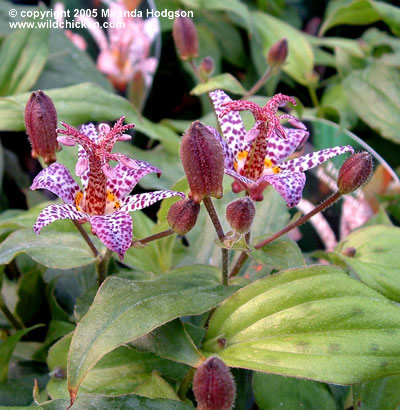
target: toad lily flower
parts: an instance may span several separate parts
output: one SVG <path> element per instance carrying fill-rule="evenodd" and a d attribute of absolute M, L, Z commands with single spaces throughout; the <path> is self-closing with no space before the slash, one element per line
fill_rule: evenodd
<path fill-rule="evenodd" d="M 345 146 L 330 148 L 309 154 L 283 162 L 299 148 L 303 146 L 309 135 L 304 125 L 293 116 L 286 114 L 276 116 L 277 109 L 288 102 L 295 103 L 293 98 L 279 94 L 275 95 L 263 108 L 250 101 L 232 101 L 221 89 L 210 93 L 218 119 L 220 127 L 225 138 L 224 140 L 214 128 L 210 128 L 223 147 L 225 159 L 225 173 L 233 177 L 235 181 L 232 186 L 234 192 L 246 190 L 253 200 L 259 201 L 263 199 L 262 191 L 271 184 L 285 200 L 288 207 L 296 206 L 300 201 L 305 183 L 305 176 L 304 171 L 311 169 L 336 156 L 348 152 L 354 153 L 352 146 Z M 255 124 L 249 132 L 246 131 L 238 111 L 250 110 L 255 118 Z M 279 122 L 284 119 L 297 128 L 285 128 Z"/>
<path fill-rule="evenodd" d="M 110 153 L 116 141 L 126 140 L 131 137 L 124 133 L 127 129 L 132 128 L 133 124 L 123 126 L 124 116 L 111 128 L 106 124 L 99 124 L 99 134 L 93 124 L 83 125 L 80 131 L 62 122 L 65 128 L 56 131 L 63 135 L 58 137 L 59 142 L 67 146 L 79 145 L 79 157 L 75 170 L 76 174 L 80 176 L 83 189 L 79 187 L 66 167 L 59 163 L 55 163 L 40 172 L 34 180 L 31 189 L 46 189 L 54 193 L 64 201 L 63 205 L 56 204 L 46 207 L 40 214 L 34 226 L 34 230 L 38 235 L 43 227 L 58 219 L 71 219 L 82 223 L 89 221 L 93 232 L 109 249 L 116 252 L 122 260 L 126 251 L 130 247 L 132 240 L 132 220 L 129 212 L 139 210 L 165 198 L 176 196 L 186 197 L 183 193 L 171 191 L 159 191 L 127 196 L 141 178 L 150 173 L 162 174 L 159 169 L 143 161 L 137 161 L 118 153 Z M 113 168 L 107 163 L 111 160 L 118 161 L 117 165 Z"/>

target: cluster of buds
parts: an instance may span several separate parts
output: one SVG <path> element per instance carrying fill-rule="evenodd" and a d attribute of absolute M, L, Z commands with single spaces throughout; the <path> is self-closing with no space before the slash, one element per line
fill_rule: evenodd
<path fill-rule="evenodd" d="M 194 376 L 193 383 L 193 391 L 198 405 L 197 410 L 228 410 L 232 409 L 235 399 L 236 393 L 235 382 L 228 368 L 222 360 L 215 356 L 211 356 L 199 366 Z"/>
<path fill-rule="evenodd" d="M 24 118 L 26 130 L 32 147 L 31 156 L 36 159 L 42 157 L 45 163 L 48 165 L 56 161 L 56 153 L 60 148 L 57 139 L 57 134 L 56 130 L 57 126 L 57 113 L 54 105 L 50 97 L 46 95 L 43 91 L 39 90 L 32 93 L 26 105 Z"/>

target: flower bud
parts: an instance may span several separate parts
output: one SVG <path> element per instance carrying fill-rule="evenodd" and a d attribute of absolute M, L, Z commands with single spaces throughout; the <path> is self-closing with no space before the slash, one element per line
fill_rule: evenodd
<path fill-rule="evenodd" d="M 267 59 L 268 64 L 271 66 L 281 66 L 285 61 L 288 55 L 288 43 L 286 38 L 284 38 L 272 45 L 268 52 Z"/>
<path fill-rule="evenodd" d="M 180 155 L 184 170 L 187 177 L 190 189 L 189 197 L 199 204 L 205 196 L 212 196 L 216 198 L 221 198 L 223 194 L 224 157 L 221 145 L 208 128 L 199 121 L 195 121 L 191 125 L 182 138 L 180 149 Z"/>
<path fill-rule="evenodd" d="M 190 199 L 182 199 L 171 206 L 168 212 L 167 220 L 172 229 L 178 234 L 183 235 L 190 231 L 194 226 L 197 220 L 198 215 L 200 210 L 200 205 L 192 200 Z"/>
<path fill-rule="evenodd" d="M 203 58 L 199 66 L 199 73 L 202 79 L 206 80 L 212 75 L 214 71 L 215 65 L 213 58 L 210 56 L 206 56 L 208 57 Z"/>
<path fill-rule="evenodd" d="M 362 153 L 357 153 L 348 158 L 343 164 L 339 171 L 338 177 L 337 184 L 339 191 L 342 195 L 351 193 L 357 189 L 368 180 L 372 172 L 373 166 L 372 156 L 367 152 L 360 152 Z"/>
<path fill-rule="evenodd" d="M 182 60 L 186 60 L 194 58 L 198 56 L 198 44 L 197 31 L 195 26 L 191 19 L 187 17 L 177 17 L 173 24 L 173 29 L 172 33 L 176 48 L 179 55 Z"/>
<path fill-rule="evenodd" d="M 233 230 L 241 234 L 247 233 L 250 229 L 255 215 L 256 209 L 254 203 L 250 197 L 244 197 L 234 201 L 229 204 L 226 209 L 226 218 Z"/>
<path fill-rule="evenodd" d="M 234 403 L 236 393 L 235 382 L 228 368 L 222 360 L 217 357 L 214 356 L 210 357 L 198 367 L 193 380 L 193 389 L 198 405 L 197 410 L 228 410 L 232 408 Z"/>
<path fill-rule="evenodd" d="M 57 113 L 54 105 L 51 99 L 44 93 L 40 90 L 39 90 L 32 93 L 25 107 L 25 125 L 28 136 L 32 146 L 32 157 L 37 159 L 40 155 L 46 164 L 50 164 L 56 161 L 56 157 L 55 152 L 59 150 L 59 146 L 57 140 L 57 134 L 56 130 L 57 126 Z"/>

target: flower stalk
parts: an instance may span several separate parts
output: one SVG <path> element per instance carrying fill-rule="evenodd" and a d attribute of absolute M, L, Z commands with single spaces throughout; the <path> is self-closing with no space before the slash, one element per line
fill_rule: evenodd
<path fill-rule="evenodd" d="M 139 246 L 166 237 L 175 233 L 173 229 L 171 228 L 170 228 L 168 229 L 160 232 L 149 236 L 142 239 L 133 241 L 131 245 L 131 247 L 135 247 L 139 245 Z"/>
<path fill-rule="evenodd" d="M 22 322 L 9 310 L 1 294 L 0 295 L 0 309 L 1 311 L 9 322 L 14 328 L 16 330 L 20 330 L 24 328 L 24 326 Z"/>

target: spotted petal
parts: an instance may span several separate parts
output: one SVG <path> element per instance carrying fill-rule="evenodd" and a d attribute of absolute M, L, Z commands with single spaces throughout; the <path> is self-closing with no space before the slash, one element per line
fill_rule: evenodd
<path fill-rule="evenodd" d="M 302 172 L 315 167 L 336 156 L 347 152 L 354 153 L 354 149 L 350 146 L 337 146 L 339 147 L 330 148 L 307 154 L 301 157 L 290 160 L 280 165 L 280 169 L 284 170 L 296 172 Z"/>
<path fill-rule="evenodd" d="M 125 198 L 122 202 L 122 207 L 121 205 L 120 211 L 127 211 L 127 212 L 139 210 L 149 206 L 163 199 L 175 196 L 179 196 L 185 199 L 185 193 L 173 191 L 165 190 L 163 191 L 157 191 L 129 196 Z"/>
<path fill-rule="evenodd" d="M 292 129 L 284 128 L 286 136 L 285 140 L 281 138 L 275 134 L 271 136 L 268 140 L 266 157 L 272 161 L 273 165 L 279 164 L 291 155 L 298 147 L 302 145 L 310 134 L 306 131 L 298 129 Z"/>
<path fill-rule="evenodd" d="M 35 224 L 33 228 L 34 232 L 38 234 L 43 227 L 48 225 L 56 220 L 68 219 L 75 220 L 84 220 L 89 218 L 88 214 L 78 211 L 74 205 L 69 204 L 65 204 L 59 205 L 60 204 L 55 204 L 47 207 L 40 213 Z"/>
<path fill-rule="evenodd" d="M 93 231 L 106 246 L 109 249 L 116 252 L 119 256 L 122 261 L 127 250 L 131 246 L 133 228 L 132 227 L 132 221 L 131 216 L 126 212 L 118 211 L 108 215 L 94 216 L 90 217 L 90 221 Z"/>
<path fill-rule="evenodd" d="M 226 174 L 232 177 L 236 180 L 242 183 L 246 186 L 247 185 L 251 185 L 255 183 L 256 182 L 252 180 L 241 175 L 235 171 L 230 169 L 226 169 L 224 170 L 225 174 Z"/>
<path fill-rule="evenodd" d="M 218 131 L 213 127 L 209 126 L 205 127 L 210 131 L 219 142 L 221 145 L 223 150 L 224 158 L 224 167 L 228 169 L 233 169 L 234 159 L 233 154 L 224 138 L 222 138 Z"/>
<path fill-rule="evenodd" d="M 35 178 L 30 188 L 33 190 L 38 189 L 47 189 L 62 199 L 65 203 L 70 204 L 75 203 L 75 198 L 77 193 L 80 192 L 80 188 L 72 177 L 68 169 L 63 165 L 59 163 L 54 163 L 47 168 L 41 171 Z"/>
<path fill-rule="evenodd" d="M 286 202 L 288 207 L 293 207 L 297 205 L 301 199 L 303 189 L 305 184 L 306 178 L 304 173 L 300 172 L 281 172 L 281 173 L 272 175 L 264 176 L 257 180 L 257 185 L 267 182 L 273 186 L 280 195 L 284 198 Z"/>
<path fill-rule="evenodd" d="M 249 144 L 246 140 L 246 132 L 239 112 L 235 111 L 231 111 L 222 118 L 220 118 L 220 114 L 225 110 L 221 105 L 232 101 L 228 95 L 220 90 L 209 93 L 211 99 L 212 99 L 217 118 L 224 137 L 234 157 L 236 157 L 239 152 L 249 150 Z"/>
<path fill-rule="evenodd" d="M 158 168 L 144 161 L 136 161 L 137 169 L 130 168 L 125 165 L 118 163 L 113 169 L 113 177 L 109 178 L 107 182 L 107 189 L 110 190 L 119 200 L 127 196 L 132 190 L 141 178 L 150 173 L 155 173 L 159 176 L 161 175 L 162 171 Z"/>

